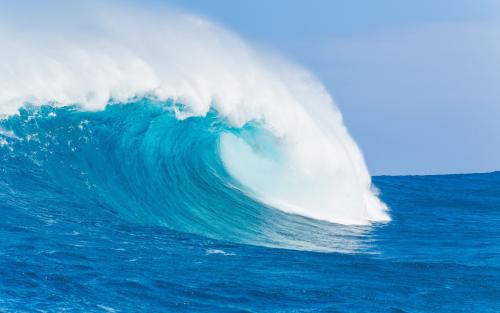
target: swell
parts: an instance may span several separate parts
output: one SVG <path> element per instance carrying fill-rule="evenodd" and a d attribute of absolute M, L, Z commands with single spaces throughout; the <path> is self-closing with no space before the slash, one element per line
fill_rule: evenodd
<path fill-rule="evenodd" d="M 228 132 L 240 137 L 241 130 L 233 128 L 214 111 L 204 117 L 194 117 L 184 120 L 176 119 L 172 103 L 159 103 L 144 99 L 134 103 L 109 105 L 104 111 L 84 112 L 75 107 L 56 108 L 52 106 L 22 108 L 19 115 L 0 121 L 0 139 L 3 143 L 0 152 L 3 173 L 2 182 L 10 192 L 2 194 L 5 201 L 20 201 L 22 192 L 33 195 L 41 193 L 44 198 L 56 198 L 66 203 L 61 214 L 71 219 L 72 215 L 95 216 L 109 214 L 129 223 L 164 226 L 177 231 L 193 233 L 220 240 L 276 247 L 325 251 L 355 251 L 363 247 L 362 236 L 369 228 L 332 224 L 282 212 L 258 201 L 250 190 L 243 186 L 228 173 L 220 154 L 220 138 Z M 40 201 L 40 198 L 27 196 L 24 201 Z M 246 131 L 251 133 L 256 126 L 248 126 Z M 26 179 L 37 180 L 27 183 Z"/>

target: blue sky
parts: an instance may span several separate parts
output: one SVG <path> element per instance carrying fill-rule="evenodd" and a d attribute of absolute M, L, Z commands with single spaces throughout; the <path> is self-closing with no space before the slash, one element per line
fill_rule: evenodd
<path fill-rule="evenodd" d="M 358 1 L 313 0 L 309 1 L 277 0 L 269 1 L 261 0 L 243 1 L 221 0 L 156 0 L 155 5 L 168 5 L 206 17 L 230 29 L 256 45 L 273 50 L 307 67 L 319 77 L 330 91 L 344 115 L 346 124 L 364 152 L 369 168 L 373 174 L 417 174 L 478 172 L 500 170 L 500 0 L 426 0 L 412 1 L 396 0 Z"/>

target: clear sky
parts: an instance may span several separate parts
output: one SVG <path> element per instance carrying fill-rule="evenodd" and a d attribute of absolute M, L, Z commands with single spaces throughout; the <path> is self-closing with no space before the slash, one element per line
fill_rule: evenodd
<path fill-rule="evenodd" d="M 204 16 L 230 29 L 256 45 L 273 50 L 307 67 L 322 80 L 343 112 L 347 126 L 360 145 L 372 174 L 416 174 L 476 172 L 500 170 L 500 0 L 420 0 L 416 1 L 398 0 L 351 0 L 347 1 L 333 0 L 240 0 L 156 0 L 156 5 L 168 5 Z"/>

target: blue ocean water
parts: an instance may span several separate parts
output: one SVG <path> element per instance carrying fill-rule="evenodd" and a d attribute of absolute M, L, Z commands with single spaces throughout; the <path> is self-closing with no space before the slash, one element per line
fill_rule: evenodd
<path fill-rule="evenodd" d="M 500 312 L 500 173 L 432 176 L 374 177 L 374 182 L 390 209 L 392 222 L 367 226 L 343 226 L 287 214 L 258 203 L 225 170 L 218 152 L 220 134 L 228 132 L 238 135 L 242 130 L 233 129 L 213 111 L 208 116 L 177 120 L 170 103 L 160 104 L 140 99 L 136 104 L 108 106 L 103 112 L 84 112 L 72 107 L 25 107 L 16 115 L 0 120 L 0 312 L 53 312 L 63 311 L 102 312 L 389 312 Z M 251 132 L 255 125 L 249 125 L 243 130 Z"/>

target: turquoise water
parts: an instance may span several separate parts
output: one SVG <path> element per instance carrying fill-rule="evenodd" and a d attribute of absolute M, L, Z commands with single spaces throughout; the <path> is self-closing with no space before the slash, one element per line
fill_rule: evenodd
<path fill-rule="evenodd" d="M 391 223 L 362 226 L 338 225 L 284 213 L 261 204 L 226 172 L 219 153 L 220 136 L 226 132 L 238 136 L 256 131 L 259 125 L 248 125 L 242 130 L 232 128 L 213 111 L 206 117 L 194 117 L 182 121 L 175 118 L 171 103 L 158 104 L 144 100 L 128 105 L 109 105 L 105 111 L 83 112 L 75 108 L 25 107 L 19 114 L 0 121 L 0 236 L 0 310 L 10 312 L 48 311 L 131 312 L 195 311 L 200 312 L 500 312 L 500 173 L 462 175 L 373 177 L 382 199 L 390 206 Z"/>

